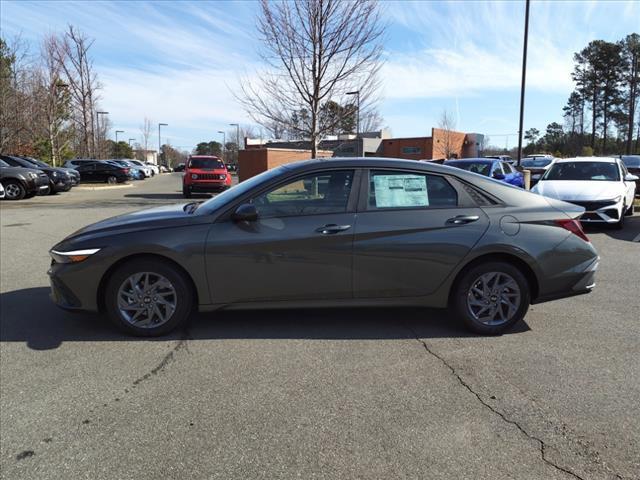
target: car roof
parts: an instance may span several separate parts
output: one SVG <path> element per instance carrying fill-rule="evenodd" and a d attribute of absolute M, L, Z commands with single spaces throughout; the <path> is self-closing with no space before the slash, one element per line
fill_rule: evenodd
<path fill-rule="evenodd" d="M 581 162 L 593 162 L 612 163 L 616 163 L 618 159 L 611 157 L 572 157 L 574 158 L 556 159 L 556 163 Z"/>
<path fill-rule="evenodd" d="M 497 161 L 502 161 L 500 160 L 502 159 L 486 157 L 488 158 L 477 158 L 457 159 L 453 159 L 447 160 L 446 159 L 445 164 L 463 163 L 483 163 L 487 164 L 496 162 Z"/>

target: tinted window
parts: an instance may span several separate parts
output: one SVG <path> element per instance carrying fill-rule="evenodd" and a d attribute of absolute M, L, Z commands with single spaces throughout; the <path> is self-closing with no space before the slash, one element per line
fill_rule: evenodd
<path fill-rule="evenodd" d="M 318 173 L 304 176 L 256 197 L 252 201 L 256 206 L 260 217 L 273 217 L 307 215 L 329 213 L 340 213 L 346 211 L 353 180 L 354 171 L 349 170 L 334 171 Z"/>
<path fill-rule="evenodd" d="M 402 153 L 405 154 L 421 154 L 421 148 L 419 147 L 414 146 L 411 146 L 407 147 L 402 147 Z"/>
<path fill-rule="evenodd" d="M 433 207 L 456 206 L 458 202 L 457 193 L 445 178 L 435 175 L 430 175 L 408 172 L 375 170 L 370 173 L 369 190 L 369 198 L 368 202 L 369 208 L 426 208 Z"/>
<path fill-rule="evenodd" d="M 558 180 L 617 181 L 620 179 L 618 166 L 614 163 L 604 162 L 594 162 L 587 161 L 583 162 L 564 162 L 554 164 L 547 172 L 542 180 Z"/>
<path fill-rule="evenodd" d="M 502 165 L 504 172 L 508 174 L 511 173 L 515 172 L 514 171 L 511 165 L 505 162 L 503 162 Z"/>
<path fill-rule="evenodd" d="M 489 176 L 491 171 L 491 162 L 478 162 L 456 161 L 451 161 L 444 164 L 450 166 L 466 170 L 471 172 L 480 174 L 485 176 Z"/>
<path fill-rule="evenodd" d="M 0 167 L 9 167 L 11 166 L 4 161 L 5 160 L 0 159 Z"/>
<path fill-rule="evenodd" d="M 189 168 L 202 169 L 224 169 L 225 167 L 223 162 L 217 159 L 207 158 L 192 158 L 189 162 Z"/>
<path fill-rule="evenodd" d="M 541 168 L 545 167 L 550 164 L 552 160 L 551 159 L 543 158 L 535 158 L 531 159 L 523 159 L 521 162 L 522 166 L 527 167 L 537 168 Z"/>
<path fill-rule="evenodd" d="M 629 168 L 640 168 L 640 156 L 623 156 L 622 159 L 623 163 Z"/>

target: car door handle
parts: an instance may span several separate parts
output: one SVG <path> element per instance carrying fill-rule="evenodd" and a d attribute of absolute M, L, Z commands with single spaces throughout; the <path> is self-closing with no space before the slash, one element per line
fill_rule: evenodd
<path fill-rule="evenodd" d="M 348 230 L 352 226 L 350 225 L 344 225 L 328 224 L 315 230 L 317 231 L 316 232 L 327 235 L 328 234 L 333 234 Z"/>
<path fill-rule="evenodd" d="M 479 216 L 475 215 L 458 215 L 458 216 L 448 219 L 446 223 L 451 224 L 465 224 L 473 222 L 479 220 Z"/>

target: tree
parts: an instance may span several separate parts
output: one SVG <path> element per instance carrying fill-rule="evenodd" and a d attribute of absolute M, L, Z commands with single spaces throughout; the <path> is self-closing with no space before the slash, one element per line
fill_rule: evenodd
<path fill-rule="evenodd" d="M 535 144 L 535 143 L 538 138 L 540 134 L 539 130 L 535 128 L 531 128 L 527 130 L 526 130 L 524 134 L 524 139 L 528 141 L 531 144 Z"/>
<path fill-rule="evenodd" d="M 640 81 L 640 35 L 634 33 L 627 36 L 622 43 L 622 53 L 624 64 L 625 72 L 623 76 L 623 80 L 626 87 L 626 121 L 627 119 L 625 150 L 626 154 L 632 154 L 632 147 L 634 127 L 637 106 L 638 92 Z"/>
<path fill-rule="evenodd" d="M 591 147 L 595 150 L 596 128 L 597 121 L 600 115 L 598 108 L 599 91 L 598 82 L 599 73 L 596 67 L 599 48 L 599 40 L 590 42 L 583 50 L 573 55 L 576 63 L 572 77 L 576 84 L 578 93 L 585 101 L 590 103 L 592 119 L 591 138 Z"/>
<path fill-rule="evenodd" d="M 167 143 L 162 145 L 161 152 L 163 163 L 173 167 L 179 163 L 185 162 L 188 156 L 188 152 L 179 151 Z"/>
<path fill-rule="evenodd" d="M 438 126 L 443 132 L 443 139 L 442 152 L 445 158 L 448 159 L 452 158 L 452 155 L 457 152 L 454 140 L 455 120 L 452 113 L 444 109 L 441 114 Z"/>
<path fill-rule="evenodd" d="M 258 123 L 267 127 L 274 121 L 297 133 L 298 137 L 310 140 L 312 157 L 316 156 L 318 143 L 324 134 L 335 126 L 331 123 L 323 125 L 320 119 L 322 106 L 331 99 L 342 105 L 347 103 L 347 92 L 359 91 L 361 112 L 366 109 L 378 86 L 377 75 L 380 66 L 382 28 L 377 2 L 370 0 L 355 0 L 348 2 L 337 0 L 298 0 L 271 3 L 267 0 L 262 0 L 258 29 L 264 49 L 262 56 L 271 70 L 263 73 L 253 84 L 246 80 L 241 83 L 241 93 L 236 96 L 249 115 Z M 308 113 L 308 120 L 295 122 L 295 114 L 303 109 Z"/>
<path fill-rule="evenodd" d="M 211 155 L 221 157 L 222 155 L 222 149 L 223 145 L 216 141 L 212 141 L 208 142 L 199 142 L 194 150 L 194 155 Z"/>
<path fill-rule="evenodd" d="M 122 159 L 122 158 L 129 159 L 133 159 L 133 150 L 126 141 L 122 141 L 115 142 L 111 140 L 106 140 L 106 147 L 109 157 L 113 158 Z"/>
<path fill-rule="evenodd" d="M 29 113 L 32 104 L 28 89 L 29 67 L 27 60 L 27 54 L 28 48 L 26 44 L 20 37 L 16 37 L 9 43 L 0 37 L 0 153 L 18 153 L 30 137 L 31 119 Z"/>
<path fill-rule="evenodd" d="M 149 140 L 151 136 L 152 127 L 152 123 L 151 119 L 150 119 L 145 116 L 143 122 L 140 126 L 141 140 L 141 145 L 145 152 L 149 150 Z"/>

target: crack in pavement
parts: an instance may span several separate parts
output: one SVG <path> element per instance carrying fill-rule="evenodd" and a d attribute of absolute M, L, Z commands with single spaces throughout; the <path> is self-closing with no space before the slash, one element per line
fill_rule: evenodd
<path fill-rule="evenodd" d="M 175 360 L 174 355 L 182 349 L 187 349 L 187 343 L 190 338 L 187 328 L 185 329 L 183 335 L 169 353 L 167 353 L 157 365 L 148 372 L 142 376 L 133 381 L 132 386 L 136 386 L 161 372 L 166 368 L 168 364 Z M 129 393 L 126 390 L 125 393 Z"/>
<path fill-rule="evenodd" d="M 515 426 L 521 433 L 529 439 L 535 441 L 539 444 L 539 448 L 542 460 L 550 466 L 579 480 L 585 480 L 584 478 L 572 471 L 556 464 L 547 458 L 546 453 L 546 445 L 544 441 L 528 432 L 516 421 L 509 419 L 505 415 L 483 400 L 481 396 L 466 382 L 462 378 L 455 369 L 441 356 L 432 350 L 419 336 L 411 327 L 405 326 L 414 335 L 416 340 L 421 344 L 428 353 L 439 360 L 442 364 L 448 368 L 461 385 L 477 398 L 480 403 L 504 421 Z M 620 479 L 620 476 L 616 474 Z"/>

